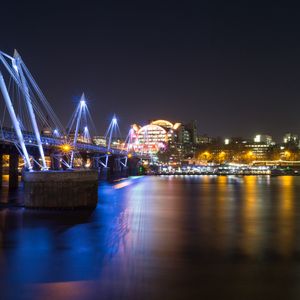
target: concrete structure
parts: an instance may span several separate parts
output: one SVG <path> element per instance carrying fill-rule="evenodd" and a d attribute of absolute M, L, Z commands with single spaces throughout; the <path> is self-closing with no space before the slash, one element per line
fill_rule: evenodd
<path fill-rule="evenodd" d="M 97 171 L 89 170 L 78 170 L 74 171 L 59 171 L 37 172 L 24 172 L 23 176 L 24 184 L 24 206 L 30 208 L 60 208 L 64 209 L 85 208 L 95 208 L 98 201 L 98 176 Z"/>

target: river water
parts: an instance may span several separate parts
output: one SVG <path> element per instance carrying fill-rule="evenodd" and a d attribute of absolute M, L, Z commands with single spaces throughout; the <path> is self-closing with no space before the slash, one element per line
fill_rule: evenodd
<path fill-rule="evenodd" d="M 238 176 L 151 176 L 122 180 L 111 185 L 102 183 L 99 187 L 99 203 L 95 211 L 55 211 L 27 210 L 21 207 L 2 205 L 0 212 L 0 299 L 7 299 L 178 299 L 300 299 L 300 177 Z M 18 203 L 22 195 L 21 191 L 13 196 L 12 203 Z M 6 202 L 7 193 L 3 188 L 1 201 Z"/>

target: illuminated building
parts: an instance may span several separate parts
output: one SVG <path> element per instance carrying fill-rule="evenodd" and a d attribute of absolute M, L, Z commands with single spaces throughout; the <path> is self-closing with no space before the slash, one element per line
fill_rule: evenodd
<path fill-rule="evenodd" d="M 164 148 L 167 142 L 168 137 L 167 136 L 167 131 L 163 128 L 161 126 L 152 124 L 148 124 L 138 129 L 136 133 L 136 137 L 135 146 L 138 150 L 144 152 L 155 153 L 159 151 L 160 149 Z"/>
<path fill-rule="evenodd" d="M 249 143 L 245 145 L 245 148 L 251 152 L 254 160 L 262 160 L 267 159 L 269 151 L 271 147 L 271 146 L 275 144 L 273 141 L 271 136 L 270 135 L 262 134 L 258 134 L 253 138 L 254 143 Z"/>
<path fill-rule="evenodd" d="M 273 141 L 271 136 L 269 135 L 261 134 L 257 134 L 254 138 L 254 143 L 264 143 L 268 145 L 274 144 L 273 143 Z"/>
<path fill-rule="evenodd" d="M 43 126 L 43 127 L 41 131 L 41 135 L 46 136 L 53 136 L 53 131 L 50 127 L 46 126 Z"/>
<path fill-rule="evenodd" d="M 182 124 L 178 123 L 175 123 L 174 125 L 170 122 L 166 120 L 155 120 L 150 123 L 150 124 L 155 125 L 161 126 L 162 127 L 166 129 L 176 129 Z"/>
<path fill-rule="evenodd" d="M 104 136 L 94 136 L 92 140 L 95 145 L 102 146 L 106 147 L 107 144 L 106 139 Z"/>
<path fill-rule="evenodd" d="M 166 149 L 167 145 L 174 143 L 177 139 L 177 135 L 178 129 L 182 125 L 179 123 L 174 124 L 169 121 L 159 119 L 161 120 L 154 120 L 150 122 L 151 123 L 142 127 L 136 124 L 132 125 L 131 135 L 130 138 L 132 147 L 136 150 L 144 152 L 152 153 L 156 153 L 160 150 Z"/>
<path fill-rule="evenodd" d="M 77 141 L 83 143 L 89 143 L 91 142 L 91 138 L 85 135 L 85 132 L 80 132 L 82 133 L 78 133 Z M 70 138 L 68 139 L 74 140 L 75 134 L 75 132 L 73 131 L 71 132 L 70 132 L 68 136 Z"/>
<path fill-rule="evenodd" d="M 178 143 L 182 144 L 186 144 L 195 145 L 197 142 L 197 130 L 196 121 L 191 121 L 193 122 L 184 125 L 182 124 L 178 130 Z"/>
<path fill-rule="evenodd" d="M 112 138 L 111 145 L 114 148 L 120 149 L 124 149 L 125 145 L 125 141 L 123 139 L 119 138 Z"/>
<path fill-rule="evenodd" d="M 267 159 L 269 150 L 271 146 L 270 144 L 256 142 L 256 143 L 245 144 L 245 148 L 249 150 L 249 154 L 251 152 L 253 156 L 253 159 L 258 160 L 263 160 Z"/>
<path fill-rule="evenodd" d="M 212 142 L 212 138 L 210 137 L 206 134 L 202 135 L 201 135 L 197 137 L 197 144 L 210 144 Z"/>
<path fill-rule="evenodd" d="M 92 140 L 95 145 L 106 147 L 107 145 L 107 141 L 105 137 L 103 136 L 94 136 Z M 111 142 L 111 146 L 114 148 L 123 149 L 124 147 L 124 143 L 125 143 L 123 139 L 117 138 L 112 138 Z"/>
<path fill-rule="evenodd" d="M 185 131 L 188 131 L 190 139 L 190 143 L 194 145 L 197 143 L 197 124 L 195 120 L 191 121 L 191 122 L 184 125 L 185 129 Z"/>
<path fill-rule="evenodd" d="M 224 143 L 225 145 L 229 145 L 230 141 L 230 139 L 226 138 L 225 137 Z"/>
<path fill-rule="evenodd" d="M 197 143 L 197 129 L 195 121 L 185 125 L 177 122 L 173 123 L 167 120 L 159 119 L 157 120 L 152 120 L 149 124 L 142 127 L 136 124 L 132 125 L 131 133 L 129 138 L 131 147 L 138 151 L 155 154 L 158 152 L 165 152 L 166 157 L 173 161 L 179 161 L 187 157 L 192 157 Z"/>
<path fill-rule="evenodd" d="M 283 143 L 286 144 L 290 143 L 294 144 L 298 146 L 299 144 L 299 136 L 297 134 L 287 133 L 286 133 L 283 138 Z"/>

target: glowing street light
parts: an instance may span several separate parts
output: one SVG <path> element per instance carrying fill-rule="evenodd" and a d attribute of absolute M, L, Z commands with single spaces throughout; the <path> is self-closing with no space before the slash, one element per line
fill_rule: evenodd
<path fill-rule="evenodd" d="M 70 144 L 64 144 L 59 147 L 61 151 L 65 153 L 69 153 L 72 149 L 72 148 Z"/>
<path fill-rule="evenodd" d="M 53 134 L 56 138 L 57 137 L 59 136 L 59 132 L 58 129 L 54 129 Z"/>
<path fill-rule="evenodd" d="M 284 155 L 287 159 L 290 158 L 291 154 L 291 152 L 290 151 L 286 151 L 285 150 Z"/>

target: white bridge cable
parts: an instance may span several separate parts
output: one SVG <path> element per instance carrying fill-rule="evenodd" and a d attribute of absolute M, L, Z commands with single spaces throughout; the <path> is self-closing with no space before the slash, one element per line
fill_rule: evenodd
<path fill-rule="evenodd" d="M 49 127 L 53 133 L 55 129 L 59 129 L 60 132 L 64 132 L 64 129 L 62 129 L 62 125 L 59 123 L 50 118 L 50 122 L 48 116 L 52 114 L 48 110 L 44 111 L 43 112 L 43 107 L 39 106 L 40 100 L 35 94 L 35 91 L 28 83 L 26 79 L 25 80 L 28 88 L 28 92 L 31 102 L 31 104 L 38 118 L 40 127 L 45 127 L 43 126 Z"/>
<path fill-rule="evenodd" d="M 111 121 L 107 130 L 106 129 L 105 137 L 107 144 L 107 149 L 108 151 L 111 149 L 111 145 L 113 141 L 114 138 L 122 140 L 121 135 L 121 134 L 118 123 L 116 115 L 114 115 Z"/>
<path fill-rule="evenodd" d="M 18 137 L 19 142 L 24 156 L 25 158 L 25 162 L 28 168 L 32 169 L 31 163 L 29 157 L 24 141 L 23 135 L 19 125 L 19 123 L 16 115 L 14 109 L 11 99 L 8 92 L 4 78 L 1 72 L 0 73 L 0 88 L 5 102 L 9 112 L 15 131 Z"/>
<path fill-rule="evenodd" d="M 131 135 L 132 137 L 132 131 L 133 129 L 131 128 L 128 133 L 126 137 L 124 142 L 124 146 L 122 150 L 124 153 L 128 153 L 130 150 L 131 145 L 132 147 Z"/>
<path fill-rule="evenodd" d="M 25 91 L 23 85 L 18 77 L 17 70 L 9 65 L 7 61 L 5 60 L 3 56 L 7 56 L 13 63 L 14 59 L 8 55 L 4 55 L 3 52 L 0 52 L 0 59 L 7 70 L 17 85 L 20 91 L 21 90 L 24 97 L 28 96 L 31 99 L 32 105 L 39 118 L 43 123 L 50 127 L 55 127 L 55 129 L 59 129 L 60 133 L 64 133 L 64 128 L 61 124 L 50 105 L 41 91 L 37 85 L 31 74 L 21 58 L 20 59 L 20 64 L 21 68 L 27 76 L 31 85 L 31 87 L 26 80 L 29 91 Z M 46 111 L 47 116 L 43 113 L 38 104 L 40 102 Z M 47 117 L 48 115 L 54 124 L 48 123 Z M 37 96 L 38 96 L 40 101 L 38 101 L 34 95 L 36 91 Z"/>
<path fill-rule="evenodd" d="M 44 95 L 38 86 L 36 82 L 26 66 L 22 59 L 21 60 L 21 64 L 22 68 L 27 76 L 30 82 L 46 110 L 54 124 L 60 131 L 63 135 L 65 133 L 65 129 L 52 108 Z"/>
<path fill-rule="evenodd" d="M 95 135 L 98 135 L 97 132 L 96 126 L 94 122 L 89 109 L 87 105 L 86 108 L 86 113 L 87 123 L 88 125 L 88 120 L 91 124 L 91 128 L 94 132 Z"/>
<path fill-rule="evenodd" d="M 70 168 L 73 168 L 73 163 L 75 158 L 79 156 L 80 157 L 79 153 L 76 153 L 76 146 L 79 138 L 80 139 L 84 141 L 88 134 L 89 135 L 88 131 L 86 111 L 87 109 L 86 99 L 84 93 L 83 93 L 77 106 L 76 107 L 75 111 L 72 115 L 71 119 L 69 122 L 68 134 L 69 140 L 74 131 L 74 136 L 72 144 L 73 144 L 74 150 L 73 148 L 71 152 L 70 163 Z M 81 161 L 83 161 L 82 159 L 81 157 Z"/>
<path fill-rule="evenodd" d="M 73 113 L 72 112 L 71 118 L 68 123 L 67 126 L 67 135 L 69 136 L 73 128 L 73 126 L 75 123 L 75 122 L 77 119 L 80 108 L 80 106 L 78 105 Z"/>
<path fill-rule="evenodd" d="M 0 83 L 2 94 L 6 104 L 3 108 L 3 112 L 0 121 L 1 130 L 3 139 L 8 139 L 18 144 L 18 148 L 25 160 L 26 165 L 30 170 L 32 167 L 25 144 L 28 145 L 38 146 L 43 163 L 43 169 L 47 169 L 41 138 L 40 131 L 43 126 L 50 129 L 53 136 L 58 136 L 58 133 L 65 134 L 65 130 L 52 108 L 23 61 L 16 51 L 13 57 L 1 51 L 0 52 L 0 64 L 5 68 L 5 77 L 9 78 L 9 83 L 7 87 L 4 78 L 1 73 Z M 14 127 L 14 133 L 9 130 L 4 132 L 5 124 L 11 124 L 11 120 Z M 7 109 L 9 109 L 10 120 L 7 117 Z M 30 132 L 33 132 L 35 137 L 30 138 Z"/>

